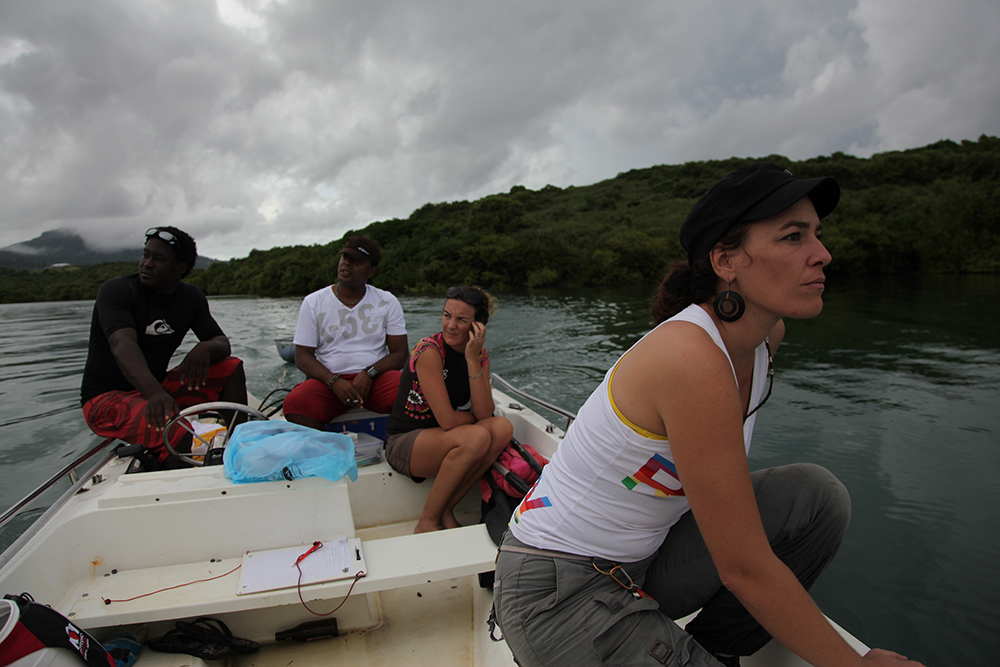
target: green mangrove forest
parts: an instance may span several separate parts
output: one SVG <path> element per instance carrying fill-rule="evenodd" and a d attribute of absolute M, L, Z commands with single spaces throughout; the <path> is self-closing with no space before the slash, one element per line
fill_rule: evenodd
<path fill-rule="evenodd" d="M 338 252 L 347 236 L 360 233 L 376 240 L 384 252 L 374 284 L 398 293 L 439 291 L 452 284 L 477 284 L 495 290 L 515 288 L 655 284 L 670 263 L 684 255 L 678 241 L 678 228 L 692 205 L 718 178 L 738 167 L 764 158 L 788 166 L 798 177 L 835 176 L 844 190 L 838 209 L 824 220 L 824 241 L 833 255 L 829 275 L 1000 272 L 1000 138 L 983 136 L 977 141 L 941 141 L 924 147 L 859 158 L 839 152 L 796 162 L 779 155 L 692 162 L 631 170 L 590 186 L 560 188 L 550 185 L 534 191 L 522 186 L 470 202 L 427 203 L 405 219 L 379 220 L 322 245 L 278 246 L 192 272 L 188 280 L 210 295 L 302 296 L 335 280 Z M 2 270 L 0 302 L 93 299 L 103 280 L 135 271 L 135 263 L 109 263 L 92 266 L 26 271 Z"/>

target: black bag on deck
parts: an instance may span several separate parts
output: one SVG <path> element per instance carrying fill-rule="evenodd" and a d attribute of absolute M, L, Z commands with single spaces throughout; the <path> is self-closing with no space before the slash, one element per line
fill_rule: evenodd
<path fill-rule="evenodd" d="M 46 648 L 60 648 L 69 650 L 78 655 L 83 662 L 91 667 L 116 667 L 116 662 L 103 646 L 86 632 L 71 622 L 58 612 L 46 606 L 34 602 L 30 595 L 23 593 L 19 596 L 5 595 L 3 599 L 12 601 L 17 606 L 19 617 L 16 624 L 0 643 L 0 667 L 10 664 L 26 656 Z"/>
<path fill-rule="evenodd" d="M 485 523 L 491 539 L 499 546 L 504 534 L 507 530 L 510 518 L 520 499 L 512 497 L 499 488 L 491 473 L 487 471 L 485 478 L 492 491 L 490 502 L 483 500 L 481 508 L 481 523 Z"/>

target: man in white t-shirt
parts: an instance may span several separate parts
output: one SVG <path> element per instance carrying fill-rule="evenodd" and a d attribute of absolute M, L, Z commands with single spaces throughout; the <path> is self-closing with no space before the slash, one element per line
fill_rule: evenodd
<path fill-rule="evenodd" d="M 294 340 L 296 365 L 308 378 L 295 387 L 284 400 L 284 415 L 288 421 L 319 429 L 351 408 L 362 407 L 376 412 L 389 413 L 394 403 L 401 369 L 408 356 L 408 345 L 403 311 L 395 295 L 367 284 L 376 273 L 381 254 L 376 242 L 362 236 L 351 236 L 342 251 L 338 266 L 338 282 L 307 295 L 301 304 Z"/>

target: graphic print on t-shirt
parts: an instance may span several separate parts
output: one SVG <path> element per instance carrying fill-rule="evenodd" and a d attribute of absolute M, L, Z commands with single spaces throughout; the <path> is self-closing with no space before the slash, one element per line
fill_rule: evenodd
<path fill-rule="evenodd" d="M 339 322 L 334 322 L 327 312 L 321 312 L 316 315 L 317 324 L 322 340 L 328 343 L 336 342 L 338 335 L 344 340 L 352 340 L 361 334 L 372 335 L 385 327 L 383 312 L 384 307 L 388 305 L 388 301 L 383 300 L 377 304 L 366 303 L 354 310 L 344 308 L 338 311 Z"/>
<path fill-rule="evenodd" d="M 647 495 L 662 497 L 685 495 L 680 483 L 674 463 L 657 453 L 652 456 L 636 473 L 622 480 L 622 484 L 630 490 Z"/>
<path fill-rule="evenodd" d="M 174 330 L 164 319 L 159 319 L 149 324 L 146 328 L 145 334 L 151 336 L 157 336 L 173 334 Z"/>
<path fill-rule="evenodd" d="M 523 501 L 515 512 L 513 518 L 515 523 L 518 523 L 521 515 L 530 510 L 546 507 L 551 507 L 552 503 L 547 496 L 536 499 L 531 498 L 537 486 L 537 482 L 529 491 L 526 495 Z"/>
<path fill-rule="evenodd" d="M 407 395 L 407 401 L 404 408 L 406 415 L 412 419 L 419 420 L 425 420 L 431 417 L 430 407 L 426 402 L 420 388 L 419 383 L 415 377 Z"/>

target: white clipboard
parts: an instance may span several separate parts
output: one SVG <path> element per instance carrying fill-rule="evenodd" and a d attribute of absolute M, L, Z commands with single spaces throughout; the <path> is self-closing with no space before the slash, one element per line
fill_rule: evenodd
<path fill-rule="evenodd" d="M 246 552 L 243 557 L 237 589 L 237 595 L 241 595 L 299 586 L 299 568 L 302 573 L 301 582 L 302 586 L 330 581 L 355 578 L 360 572 L 362 577 L 366 570 L 360 539 L 342 536 L 333 540 L 322 542 L 323 546 L 301 560 L 297 569 L 295 561 L 312 547 L 312 543 L 266 551 Z"/>

